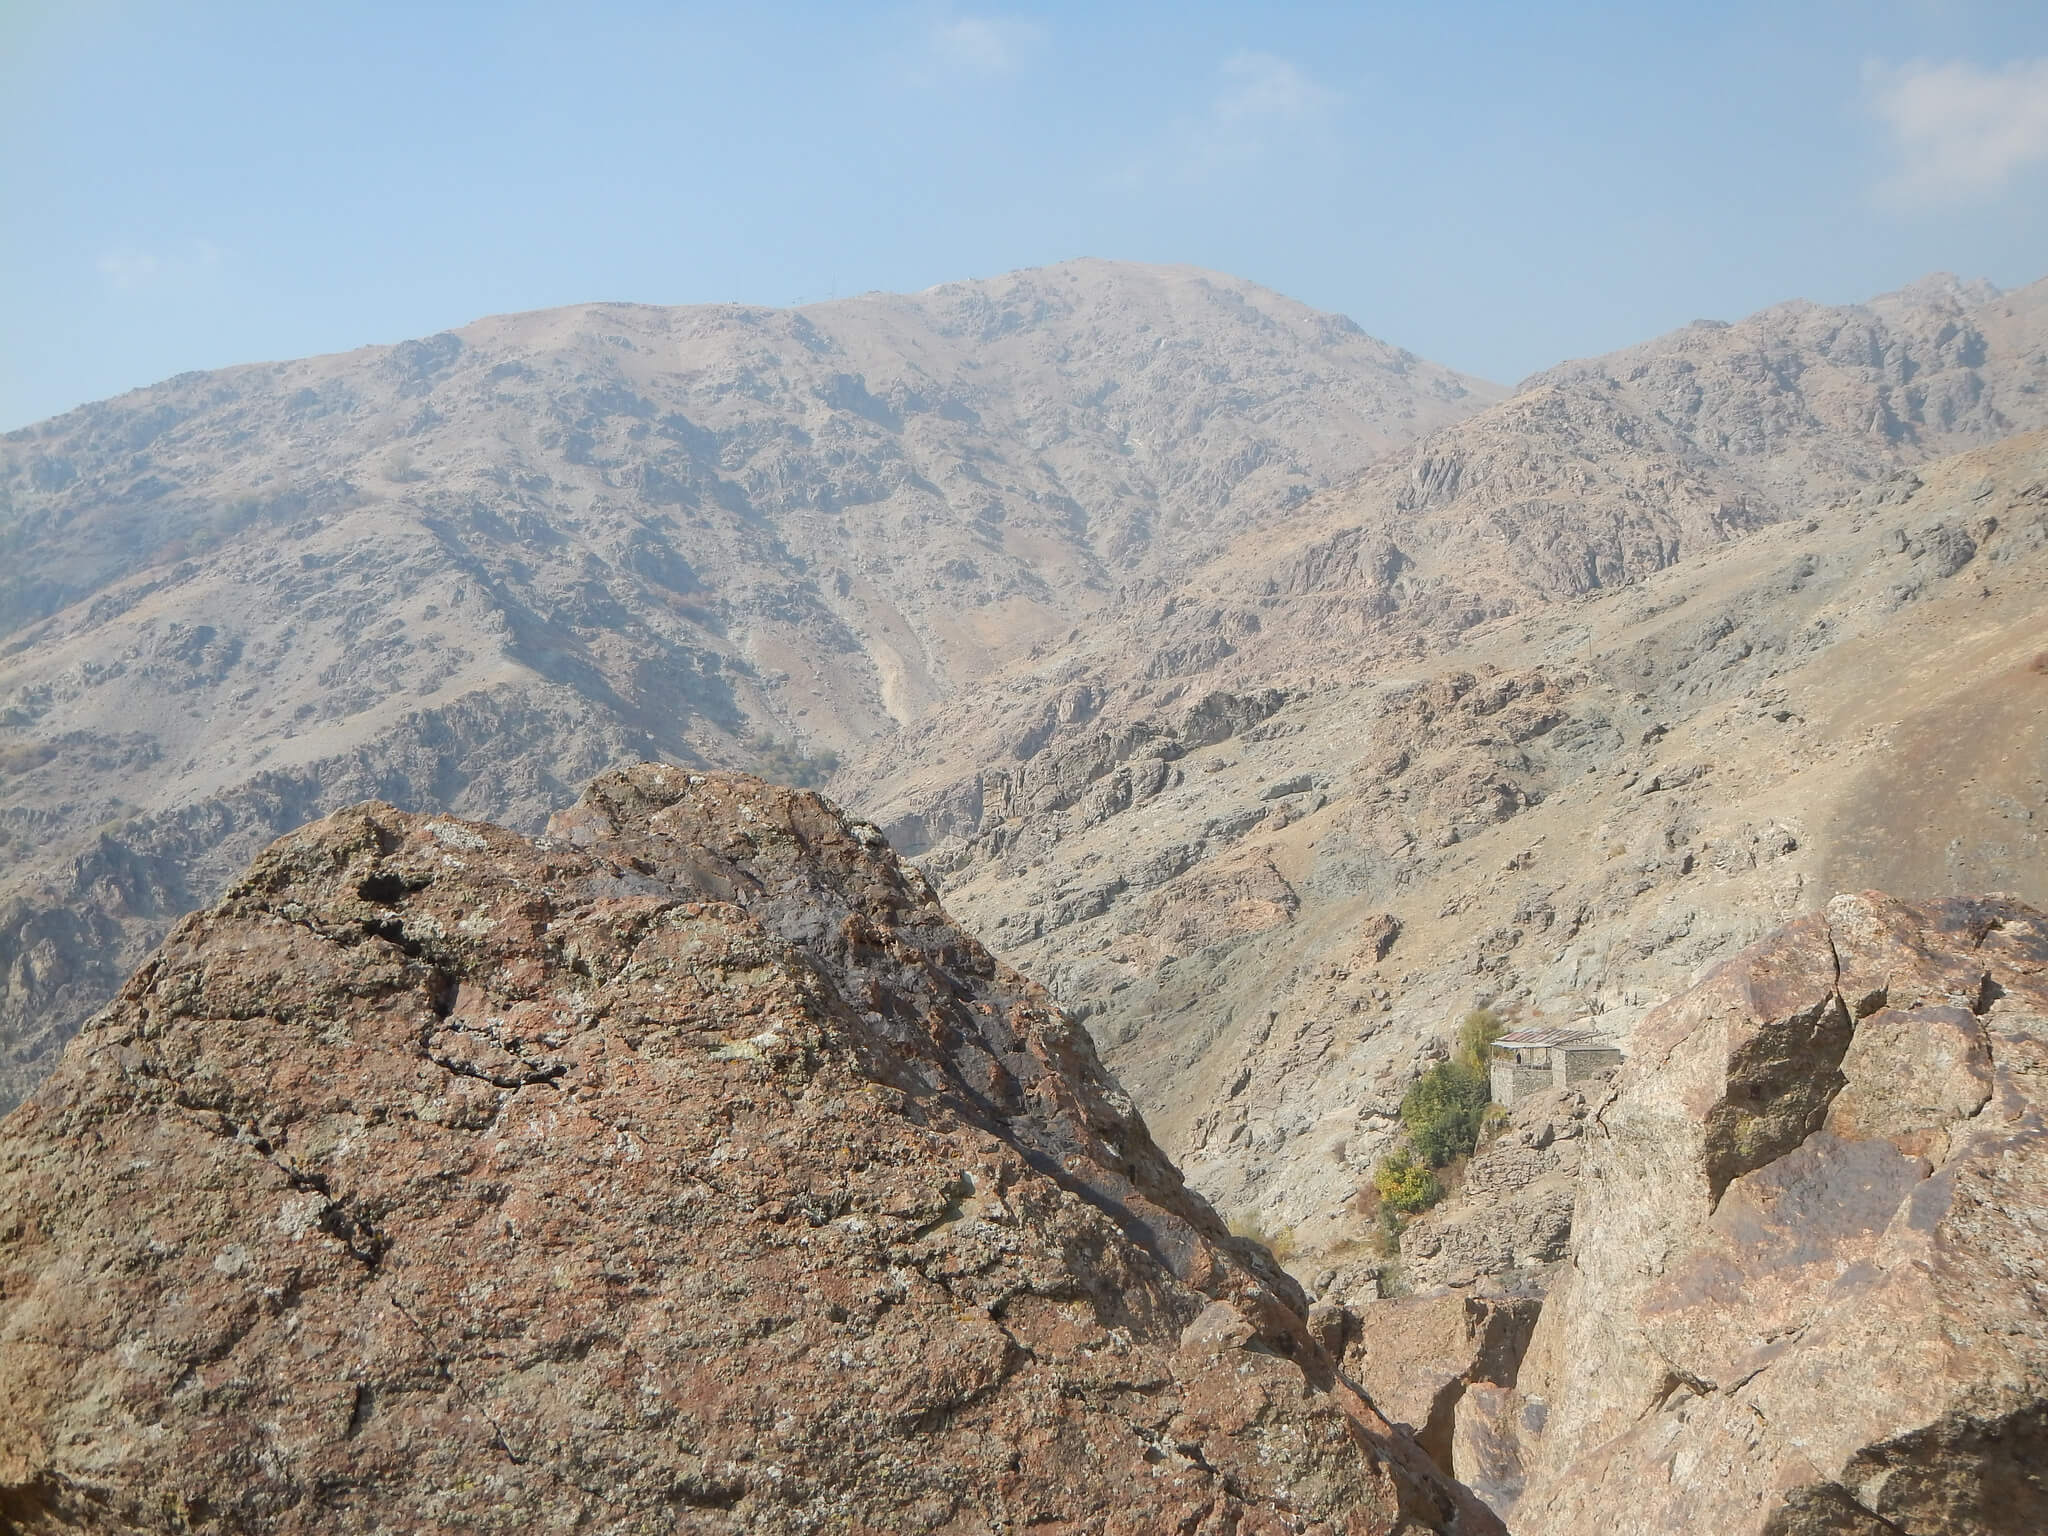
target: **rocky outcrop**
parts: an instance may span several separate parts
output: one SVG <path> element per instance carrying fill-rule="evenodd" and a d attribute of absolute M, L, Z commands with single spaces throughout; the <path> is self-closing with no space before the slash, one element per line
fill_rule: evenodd
<path fill-rule="evenodd" d="M 1442 1288 L 1541 1295 L 1554 1266 L 1567 1256 L 1583 1133 L 1606 1084 L 1602 1082 L 1531 1094 L 1514 1104 L 1502 1132 L 1476 1151 L 1453 1198 L 1410 1221 L 1400 1235 L 1400 1279 L 1416 1294 L 1426 1294 Z"/>
<path fill-rule="evenodd" d="M 1290 1280 L 1184 1187 L 1076 1026 L 955 926 L 874 829 L 799 791 L 650 765 L 604 776 L 536 842 L 485 825 L 362 804 L 278 841 L 214 907 L 184 920 L 0 1131 L 0 1527 L 30 1531 L 481 1529 L 691 1530 L 1484 1532 L 1499 1527 L 1343 1381 Z"/>
<path fill-rule="evenodd" d="M 2048 1200 L 2048 917 L 2007 898 L 1901 903 L 1875 893 L 1841 898 L 1727 962 L 1643 1021 L 1634 1053 L 1586 1136 L 1571 1268 L 1547 1301 L 1515 1388 L 1474 1395 L 1460 1470 L 1507 1504 L 1519 1536 L 1715 1532 L 1725 1536 L 1875 1536 L 1883 1531 L 2013 1536 L 2048 1529 L 2048 1280 L 2042 1269 Z"/>
<path fill-rule="evenodd" d="M 1541 1305 L 1535 1297 L 1488 1297 L 1449 1293 L 1366 1303 L 1348 1331 L 1343 1366 L 1384 1415 L 1412 1434 L 1442 1470 L 1451 1471 L 1455 1457 L 1454 1434 L 1461 1399 L 1475 1386 L 1512 1389 Z"/>
<path fill-rule="evenodd" d="M 1496 1134 L 1477 1150 L 1449 1198 L 1404 1225 L 1395 1254 L 1352 1259 L 1318 1273 L 1312 1323 L 1325 1316 L 1324 1331 L 1341 1336 L 1343 1369 L 1385 1415 L 1413 1435 L 1441 1469 L 1504 1508 L 1520 1490 L 1500 1475 L 1508 1453 L 1487 1443 L 1502 1393 L 1513 1389 L 1546 1293 L 1568 1252 L 1574 1196 L 1586 1128 L 1608 1085 L 1603 1081 L 1530 1094 L 1517 1102 Z"/>
<path fill-rule="evenodd" d="M 1540 1300 L 1569 1250 L 1573 1206 L 1586 1128 L 1609 1088 L 1605 1077 L 1572 1087 L 1531 1092 L 1513 1105 L 1455 1178 L 1446 1199 L 1402 1224 L 1395 1249 L 1348 1257 L 1314 1272 L 1318 1300 L 1362 1310 L 1389 1295 L 1428 1298 L 1451 1292 L 1470 1297 Z M 1457 1362 L 1445 1374 L 1453 1377 L 1465 1368 Z"/>

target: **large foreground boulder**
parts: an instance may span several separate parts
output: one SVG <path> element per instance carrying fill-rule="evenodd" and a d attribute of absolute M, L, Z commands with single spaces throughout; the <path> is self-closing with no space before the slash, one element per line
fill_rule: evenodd
<path fill-rule="evenodd" d="M 2048 1528 L 2048 919 L 2012 900 L 1902 902 L 1867 894 L 1843 897 L 1725 964 L 1643 1021 L 1630 1059 L 1587 1134 L 1570 1269 L 1548 1298 L 1514 1390 L 1474 1389 L 1460 1409 L 1455 1470 L 1507 1505 L 1517 1536 L 1682 1536 L 2031 1536 Z"/>
<path fill-rule="evenodd" d="M 489 827 L 367 804 L 276 843 L 214 909 L 187 918 L 0 1131 L 0 1530 L 361 1531 L 366 1530 L 1268 1532 L 1496 1531 L 1499 1525 L 1347 1386 L 1302 1323 L 1300 1293 L 1260 1249 L 1234 1241 L 1158 1150 L 1079 1030 L 950 923 L 921 879 L 820 799 L 741 778 L 646 766 L 603 778 L 536 843 Z"/>

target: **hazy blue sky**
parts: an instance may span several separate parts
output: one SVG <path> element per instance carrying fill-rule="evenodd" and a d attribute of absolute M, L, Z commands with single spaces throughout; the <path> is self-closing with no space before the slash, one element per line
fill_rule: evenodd
<path fill-rule="evenodd" d="M 1196 263 L 1258 280 L 1443 362 L 1502 380 L 1709 315 L 1727 319 L 1787 296 L 1849 302 L 1943 267 L 2013 285 L 2048 274 L 2048 3 L 1900 3 L 1239 5 L 799 6 L 232 4 L 0 0 L 0 426 L 14 426 L 175 372 L 422 335 L 484 314 L 595 299 L 788 302 L 929 284 L 1081 255 Z"/>

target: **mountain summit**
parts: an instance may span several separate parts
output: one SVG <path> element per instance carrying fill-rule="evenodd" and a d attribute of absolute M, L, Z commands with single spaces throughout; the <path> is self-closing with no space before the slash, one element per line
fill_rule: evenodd
<path fill-rule="evenodd" d="M 268 839 L 338 805 L 367 798 L 459 811 L 531 830 L 593 772 L 639 758 L 763 767 L 799 779 L 1100 609 L 1123 583 L 1150 578 L 1498 394 L 1255 285 L 1195 270 L 1085 261 L 902 297 L 878 295 L 792 310 L 591 305 L 491 319 L 425 339 L 311 360 L 188 375 L 0 438 L 0 1106 L 178 914 L 204 902 Z"/>

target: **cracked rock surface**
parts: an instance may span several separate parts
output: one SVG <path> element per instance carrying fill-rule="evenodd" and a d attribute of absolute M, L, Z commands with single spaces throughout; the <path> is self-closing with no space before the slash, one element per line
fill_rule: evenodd
<path fill-rule="evenodd" d="M 555 1530 L 614 1531 L 1491 1532 L 1498 1522 L 1347 1386 L 1305 1324 L 1296 1286 L 1185 1187 L 1075 1025 L 954 925 L 875 831 L 810 794 L 646 764 L 603 777 L 539 839 L 372 803 L 339 812 L 273 845 L 215 907 L 185 919 L 0 1130 L 0 1530 Z"/>
<path fill-rule="evenodd" d="M 1471 1425 L 1460 1408 L 1457 1474 L 1507 1504 L 1518 1536 L 1715 1532 L 1719 1536 L 1873 1536 L 1886 1532 L 2019 1536 L 2048 1527 L 2048 918 L 2008 898 L 1906 903 L 1868 892 L 1840 898 L 1735 957 L 1643 1020 L 1633 1056 L 1586 1133 L 1571 1266 L 1547 1299 L 1514 1389 L 1473 1390 Z"/>
<path fill-rule="evenodd" d="M 1534 1092 L 1511 1107 L 1504 1131 L 1476 1151 L 1461 1187 L 1443 1204 L 1419 1215 L 1401 1232 L 1400 1275 L 1415 1293 L 1425 1294 L 1446 1286 L 1479 1294 L 1542 1295 L 1555 1264 L 1567 1255 L 1584 1131 L 1592 1107 L 1607 1090 L 1599 1080 L 1577 1086 Z"/>

